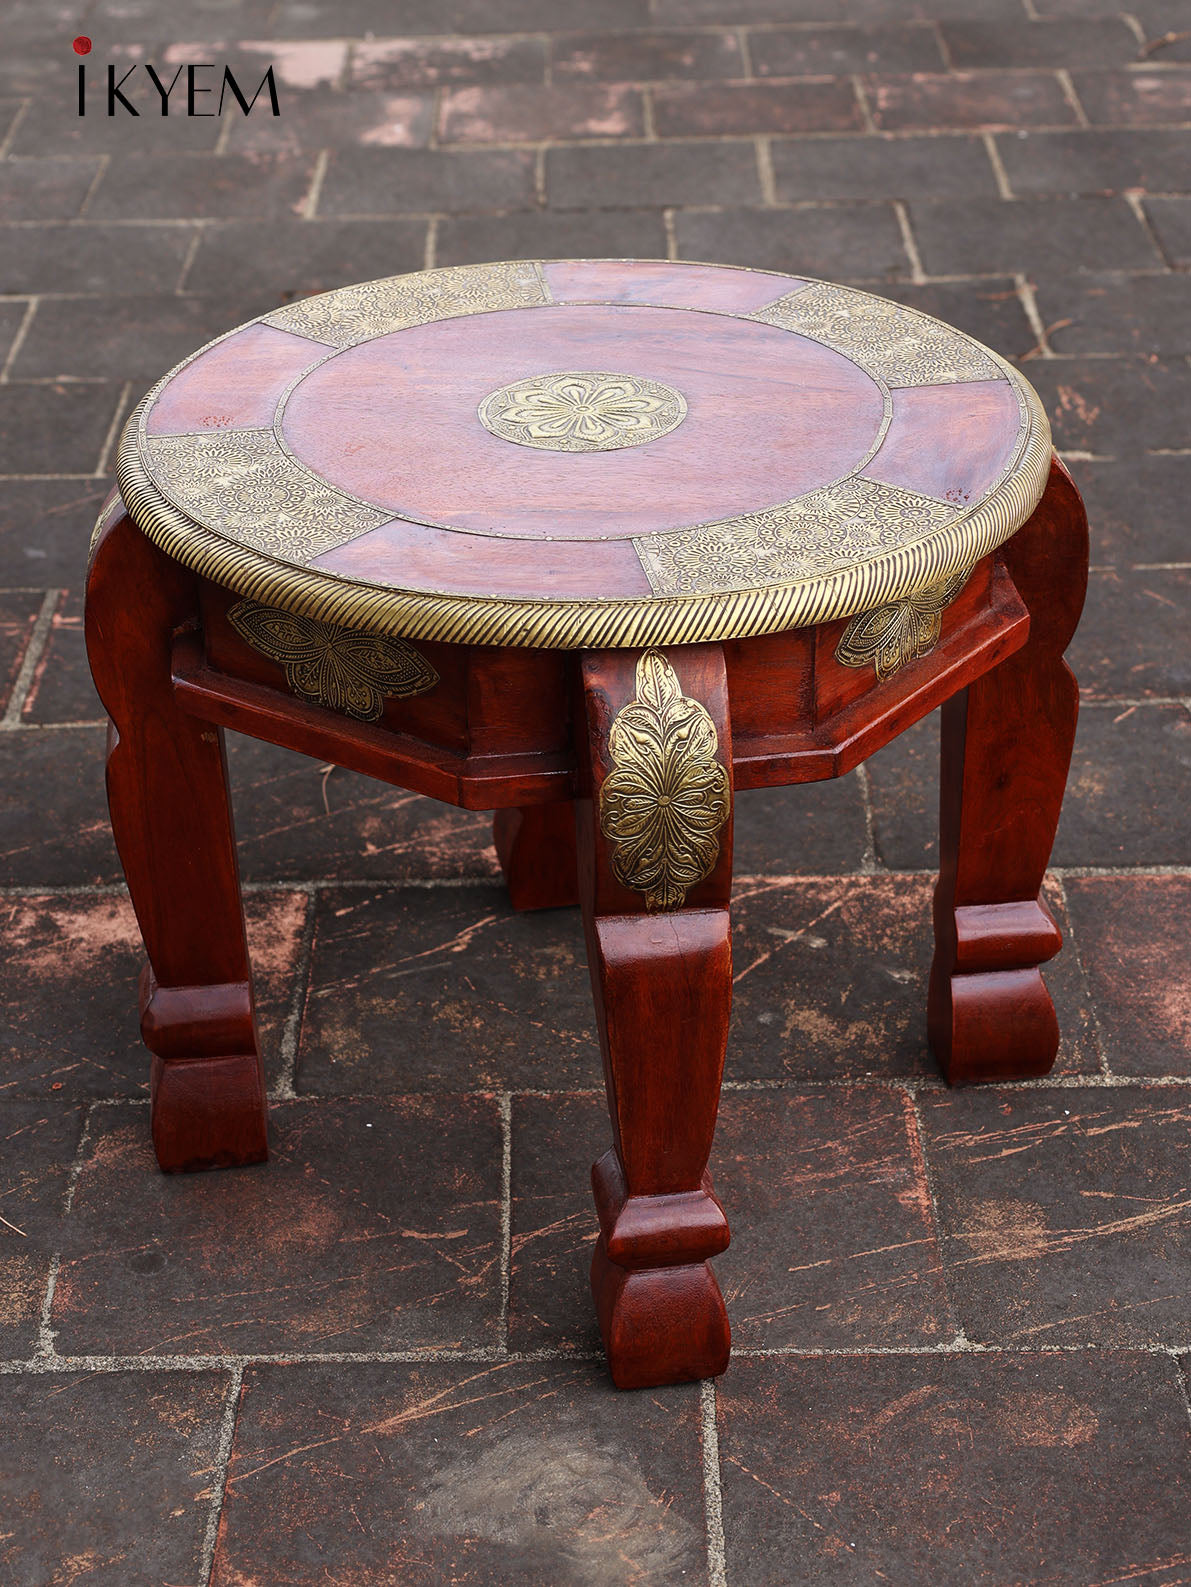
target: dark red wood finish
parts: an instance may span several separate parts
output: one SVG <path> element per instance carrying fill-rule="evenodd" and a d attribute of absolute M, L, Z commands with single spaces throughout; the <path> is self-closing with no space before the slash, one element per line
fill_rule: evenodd
<path fill-rule="evenodd" d="M 222 730 L 185 711 L 171 686 L 170 655 L 175 630 L 198 619 L 196 579 L 142 536 L 115 496 L 109 503 L 89 567 L 86 614 L 88 656 L 97 689 L 109 717 L 107 788 L 114 835 L 149 958 L 141 984 L 141 1031 L 153 1057 L 151 1073 L 152 1131 L 158 1161 L 166 1172 L 263 1162 L 267 1155 L 264 1087 L 256 1032 Z"/>
<path fill-rule="evenodd" d="M 293 697 L 281 667 L 247 647 L 225 617 L 234 596 L 168 559 L 139 532 L 113 494 L 90 565 L 87 640 L 97 686 L 112 723 L 107 776 L 114 831 L 150 959 L 142 990 L 142 1030 L 152 1053 L 153 1142 L 165 1170 L 240 1165 L 265 1158 L 264 1104 L 221 732 L 231 727 L 469 809 L 496 809 L 494 838 L 515 908 L 583 906 L 615 1144 L 592 1172 L 601 1230 L 591 1277 L 613 1376 L 621 1386 L 644 1386 L 721 1372 L 728 1361 L 728 1321 L 709 1259 L 728 1244 L 727 1222 L 707 1176 L 730 1008 L 731 824 L 722 832 L 718 865 L 679 910 L 656 915 L 615 879 L 597 815 L 612 716 L 634 695 L 637 652 L 569 653 L 418 643 L 442 681 L 424 696 L 388 701 L 380 721 L 364 724 Z M 834 659 L 843 622 L 767 637 L 666 650 L 685 691 L 709 710 L 736 790 L 832 777 L 850 769 L 936 706 L 944 704 L 941 874 L 935 905 L 937 949 L 930 994 L 929 1038 L 953 1083 L 1041 1074 L 1053 1063 L 1058 1031 L 1038 968 L 1061 943 L 1038 893 L 1055 831 L 1074 731 L 1076 684 L 1061 658 L 1079 615 L 1086 572 L 1086 523 L 1074 484 L 1056 462 L 1043 501 L 1023 529 L 979 567 L 945 617 L 938 647 L 884 681 Z"/>
<path fill-rule="evenodd" d="M 1078 622 L 1086 590 L 1088 534 L 1083 504 L 1066 468 L 1055 460 L 1044 499 L 1029 521 L 1004 547 L 1006 567 L 1030 613 L 1029 642 L 1017 653 L 952 697 L 944 707 L 940 815 L 941 859 L 934 907 L 936 948 L 929 993 L 929 1039 L 945 1075 L 953 1084 L 1041 1075 L 1052 1067 L 1060 1038 L 1054 1008 L 1037 967 L 1058 953 L 1063 938 L 1039 894 L 1058 823 L 1074 738 L 1078 705 L 1077 682 L 1062 657 Z"/>

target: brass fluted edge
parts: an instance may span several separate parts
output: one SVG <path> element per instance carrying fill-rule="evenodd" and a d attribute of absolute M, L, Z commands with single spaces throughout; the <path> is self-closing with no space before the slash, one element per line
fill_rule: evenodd
<path fill-rule="evenodd" d="M 548 649 L 633 648 L 751 637 L 846 618 L 942 581 L 985 556 L 1020 528 L 1043 495 L 1053 457 L 1049 425 L 1039 398 L 1027 381 L 990 350 L 1027 405 L 1026 436 L 1011 472 L 975 510 L 918 541 L 827 576 L 767 588 L 680 597 L 532 601 L 400 591 L 350 580 L 319 570 L 283 564 L 212 533 L 173 506 L 156 487 L 139 456 L 137 438 L 141 412 L 157 391 L 155 387 L 129 417 L 117 451 L 116 470 L 122 496 L 132 520 L 165 552 L 203 576 L 242 595 L 329 622 L 422 640 Z"/>

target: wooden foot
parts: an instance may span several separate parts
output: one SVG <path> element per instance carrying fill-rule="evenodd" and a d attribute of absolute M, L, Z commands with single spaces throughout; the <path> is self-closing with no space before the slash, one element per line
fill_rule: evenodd
<path fill-rule="evenodd" d="M 731 748 L 723 658 L 718 645 L 645 652 L 605 652 L 581 658 L 587 721 L 591 797 L 576 804 L 581 896 L 615 1147 L 592 1170 L 601 1232 L 590 1277 L 613 1381 L 628 1389 L 717 1375 L 728 1363 L 730 1334 L 723 1300 L 707 1260 L 728 1246 L 728 1224 L 705 1171 L 716 1119 L 730 1008 Z"/>
<path fill-rule="evenodd" d="M 89 567 L 86 614 L 88 654 L 98 691 L 109 716 L 107 784 L 113 831 L 150 962 L 141 984 L 142 1035 L 154 1055 L 151 1082 L 153 1140 L 161 1167 L 168 1171 L 242 1165 L 267 1157 L 264 1090 L 256 1034 L 222 731 L 178 709 L 171 684 L 170 653 L 174 632 L 197 618 L 193 578 L 143 536 L 112 495 Z"/>
<path fill-rule="evenodd" d="M 513 909 L 533 910 L 575 906 L 579 901 L 577 871 L 574 806 L 569 800 L 552 803 L 497 810 L 494 817 L 493 838 Z"/>
<path fill-rule="evenodd" d="M 941 866 L 934 907 L 936 950 L 929 986 L 929 1039 L 945 1076 L 953 1084 L 1037 1076 L 1053 1067 L 1059 1040 L 1057 1018 L 1038 967 L 1060 950 L 1062 935 L 1039 895 L 1057 827 L 1072 749 L 1078 704 L 1077 682 L 1061 657 L 1077 625 L 1086 586 L 1087 524 L 1078 491 L 1057 459 L 1041 502 L 1032 517 L 1004 547 L 1008 570 L 1031 615 L 1028 644 L 945 705 L 942 713 Z"/>

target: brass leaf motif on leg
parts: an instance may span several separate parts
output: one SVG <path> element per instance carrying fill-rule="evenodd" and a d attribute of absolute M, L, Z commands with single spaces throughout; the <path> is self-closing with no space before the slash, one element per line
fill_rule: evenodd
<path fill-rule="evenodd" d="M 639 658 L 636 668 L 636 698 L 620 708 L 610 730 L 608 744 L 612 767 L 599 792 L 600 829 L 612 848 L 612 869 L 626 888 L 644 895 L 649 912 L 681 908 L 690 889 L 711 874 L 719 855 L 719 835 L 731 812 L 731 786 L 727 769 L 717 760 L 718 738 L 713 719 L 702 704 L 683 695 L 676 673 L 662 652 L 650 649 Z"/>
<path fill-rule="evenodd" d="M 424 657 L 404 640 L 337 625 L 244 599 L 228 610 L 228 621 L 251 647 L 283 667 L 289 688 L 299 697 L 362 721 L 375 721 L 381 716 L 386 697 L 409 697 L 426 692 L 437 684 L 440 676 Z"/>
<path fill-rule="evenodd" d="M 910 661 L 927 655 L 936 647 L 941 631 L 942 614 L 961 592 L 973 571 L 971 565 L 947 579 L 916 592 L 902 600 L 886 604 L 852 618 L 842 634 L 835 651 L 836 660 L 845 666 L 856 668 L 872 665 L 879 681 L 890 677 Z"/>

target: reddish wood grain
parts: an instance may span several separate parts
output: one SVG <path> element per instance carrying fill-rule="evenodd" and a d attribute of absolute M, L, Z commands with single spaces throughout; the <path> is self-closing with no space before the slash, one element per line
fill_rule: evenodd
<path fill-rule="evenodd" d="M 493 826 L 493 838 L 512 906 L 519 911 L 573 906 L 579 902 L 574 808 L 570 802 L 497 810 Z"/>
<path fill-rule="evenodd" d="M 634 651 L 586 653 L 579 664 L 587 732 L 586 797 L 576 802 L 580 890 L 615 1147 L 592 1168 L 601 1232 L 592 1264 L 592 1286 L 613 1379 L 621 1387 L 639 1387 L 715 1375 L 726 1368 L 731 1336 L 722 1296 L 707 1260 L 728 1245 L 728 1225 L 706 1172 L 718 1105 L 731 1001 L 731 959 L 728 906 L 731 888 L 731 820 L 721 830 L 718 862 L 679 910 L 649 915 L 644 898 L 617 880 L 599 823 L 599 790 L 610 768 L 608 732 L 616 713 L 636 692 Z M 721 647 L 710 645 L 667 650 L 685 694 L 703 703 L 715 721 L 721 761 L 731 771 L 731 742 L 726 675 Z"/>
<path fill-rule="evenodd" d="M 941 863 L 935 905 L 936 950 L 929 993 L 929 1038 L 945 1075 L 953 1083 L 1026 1077 L 1048 1072 L 1058 1051 L 1058 1024 L 1038 966 L 1059 950 L 1062 938 L 1039 895 L 1057 826 L 1074 737 L 1078 704 L 1077 683 L 1062 657 L 1078 622 L 1086 585 L 1088 523 L 1072 478 L 1056 459 L 1042 501 L 1026 525 L 1004 546 L 1005 564 L 1030 612 L 1030 640 L 1019 651 L 949 700 L 944 708 L 940 813 Z"/>
<path fill-rule="evenodd" d="M 260 1162 L 267 1156 L 264 1091 L 255 1026 L 222 732 L 180 710 L 171 684 L 170 655 L 175 629 L 198 616 L 194 576 L 160 552 L 134 525 L 113 493 L 89 567 L 86 612 L 88 654 L 96 686 L 110 719 L 107 784 L 113 831 L 151 964 L 141 988 L 142 1034 L 155 1056 L 152 1074 L 152 1131 L 159 1162 L 166 1171 Z"/>

